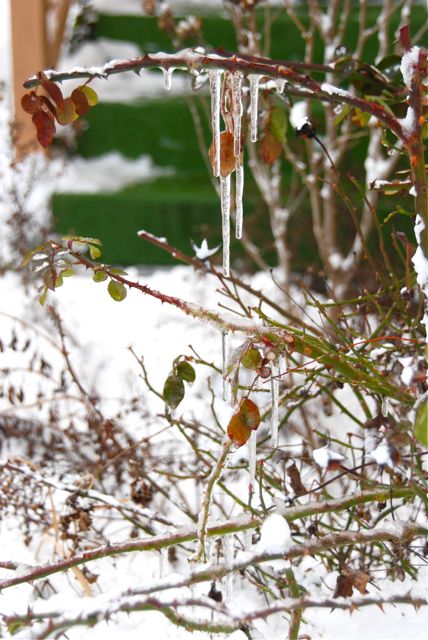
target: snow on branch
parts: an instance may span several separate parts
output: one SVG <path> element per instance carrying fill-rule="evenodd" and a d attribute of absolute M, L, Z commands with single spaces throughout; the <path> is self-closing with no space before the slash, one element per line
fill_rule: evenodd
<path fill-rule="evenodd" d="M 251 564 L 257 564 L 269 560 L 285 558 L 290 559 L 319 552 L 337 546 L 362 543 L 368 544 L 380 541 L 389 541 L 400 544 L 427 533 L 426 529 L 417 524 L 396 522 L 395 528 L 376 529 L 369 531 L 351 532 L 347 531 L 324 536 L 314 542 L 309 542 L 291 547 L 287 553 L 253 553 L 228 565 L 212 565 L 193 571 L 191 580 L 196 583 L 223 577 L 231 572 L 240 570 Z M 34 567 L 16 563 L 16 570 L 20 569 L 19 575 L 0 581 L 0 591 L 13 586 L 45 577 L 100 558 L 138 551 L 152 551 L 197 540 L 200 536 L 200 527 L 181 527 L 172 533 L 137 540 L 131 539 L 111 545 L 105 545 L 60 561 Z M 415 491 L 408 487 L 398 487 L 390 486 L 383 491 L 379 490 L 360 494 L 341 500 L 328 501 L 294 507 L 286 510 L 284 516 L 288 522 L 312 515 L 330 511 L 339 511 L 360 503 L 385 500 L 395 497 L 412 497 Z M 206 528 L 205 535 L 209 537 L 217 537 L 223 535 L 258 528 L 261 524 L 261 518 L 252 516 L 245 516 Z M 185 586 L 175 583 L 166 588 Z M 159 584 L 155 590 L 160 590 Z"/>
<path fill-rule="evenodd" d="M 139 74 L 143 68 L 159 68 L 163 70 L 182 69 L 195 74 L 222 69 L 231 73 L 241 72 L 245 75 L 251 74 L 285 81 L 298 91 L 307 90 L 306 97 L 310 99 L 327 100 L 333 103 L 346 103 L 373 115 L 390 129 L 401 139 L 406 138 L 400 123 L 382 104 L 354 96 L 346 91 L 334 87 L 328 84 L 319 83 L 308 75 L 298 71 L 318 71 L 334 73 L 334 66 L 284 60 L 280 61 L 262 57 L 242 55 L 218 51 L 208 52 L 199 47 L 194 49 L 188 48 L 172 54 L 163 53 L 147 54 L 137 58 L 125 60 L 113 60 L 100 67 L 74 67 L 66 71 L 45 70 L 44 77 L 51 82 L 60 83 L 66 80 L 92 79 L 96 78 L 107 79 L 112 75 L 129 71 Z M 25 88 L 30 89 L 38 86 L 41 82 L 40 73 L 28 79 L 24 84 Z M 286 85 L 286 89 L 292 93 L 292 89 Z"/>

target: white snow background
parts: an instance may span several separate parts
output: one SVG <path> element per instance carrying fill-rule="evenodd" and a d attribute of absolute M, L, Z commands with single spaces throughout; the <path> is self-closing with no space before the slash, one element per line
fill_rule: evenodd
<path fill-rule="evenodd" d="M 139 377 L 139 367 L 128 350 L 131 345 L 138 355 L 143 355 L 154 386 L 161 387 L 176 355 L 189 353 L 190 344 L 207 360 L 212 360 L 221 366 L 221 344 L 219 331 L 187 318 L 180 312 L 132 290 L 120 305 L 110 299 L 103 284 L 94 284 L 87 275 L 72 277 L 54 296 L 58 310 L 72 339 L 71 358 L 85 385 L 105 398 L 125 398 L 139 393 L 146 399 L 153 418 L 147 428 L 156 429 L 156 413 L 160 405 L 148 395 Z M 51 577 L 58 592 L 47 601 L 37 598 L 29 584 L 15 587 L 0 594 L 0 613 L 25 612 L 27 606 L 74 611 L 91 609 L 96 598 L 111 597 L 117 592 L 159 576 L 159 553 L 136 553 L 113 559 L 105 558 L 89 565 L 100 577 L 94 589 L 95 598 L 86 598 L 71 573 Z M 408 606 L 387 607 L 384 613 L 375 607 L 363 608 L 352 615 L 343 611 L 307 610 L 301 633 L 308 633 L 313 640 L 421 640 L 426 637 L 427 625 L 426 608 L 416 612 Z M 96 172 L 100 180 L 86 187 L 88 170 L 93 177 L 94 171 L 82 159 L 65 164 L 65 171 L 55 162 L 40 175 L 37 190 L 37 202 L 49 200 L 53 177 L 60 175 L 60 189 L 66 191 L 78 183 L 81 189 L 105 188 L 114 173 L 116 189 L 134 180 L 149 179 L 158 174 L 150 158 L 143 157 L 132 164 L 113 154 L 97 161 Z M 207 640 L 208 634 L 177 629 L 160 614 L 149 612 L 114 616 L 109 623 L 99 623 L 94 628 L 76 627 L 65 633 L 70 640 L 156 639 Z M 156 289 L 215 309 L 221 299 L 217 291 L 217 282 L 186 267 L 178 266 L 171 269 L 129 269 L 130 276 Z M 9 273 L 0 278 L 0 337 L 6 342 L 17 322 L 2 314 L 16 316 L 49 334 L 52 328 L 44 310 L 38 305 L 35 289 L 23 290 L 19 275 Z M 53 548 L 48 535 L 33 540 L 29 547 L 25 546 L 14 521 L 1 522 L 0 559 L 32 564 L 39 564 L 50 559 Z M 3 28 L 0 43 L 0 79 L 8 87 L 2 93 L 0 118 L 2 142 L 0 164 L 1 180 L 7 180 L 8 165 L 5 161 L 10 77 L 9 32 Z M 96 45 L 87 45 L 79 55 L 79 64 L 104 64 L 107 55 L 112 58 L 139 55 L 128 45 L 104 41 Z M 131 91 L 128 83 L 126 93 L 128 98 L 156 95 L 165 90 L 161 73 L 147 72 L 143 81 L 133 75 Z M 200 417 L 206 415 L 208 402 L 203 371 L 197 370 L 197 380 L 182 406 Z M 268 640 L 284 639 L 288 625 L 279 615 L 256 625 L 261 638 Z M 320 587 L 322 574 L 316 562 L 308 557 L 296 572 L 297 581 L 301 577 L 306 586 Z M 250 610 L 261 602 L 254 594 L 241 590 L 237 579 L 233 603 L 237 610 Z M 122 98 L 123 78 L 116 76 L 103 85 L 102 100 Z M 260 545 L 287 546 L 288 527 L 282 519 L 282 542 L 265 526 Z M 336 411 L 320 425 L 333 432 L 335 427 L 344 428 L 349 419 Z M 276 295 L 269 274 L 256 274 L 252 284 L 263 289 L 266 295 Z M 406 581 L 399 586 L 403 593 L 409 590 L 420 593 L 427 587 L 422 576 L 417 584 Z M 0 0 L 0 25 L 9 25 L 8 0 Z M 4 203 L 0 209 L 0 239 L 8 238 L 4 223 L 8 212 Z M 382 586 L 382 595 L 398 591 L 396 583 Z M 134 7 L 138 11 L 140 2 L 110 3 L 104 5 Z M 225 403 L 219 416 L 226 422 L 232 411 Z M 0 368 L 14 365 L 5 354 L 0 354 Z M 325 579 L 329 587 L 334 590 L 336 574 L 329 574 Z M 244 640 L 246 636 L 240 630 L 228 637 L 232 640 Z M 19 640 L 29 640 L 28 632 L 22 631 L 15 636 Z M 177 85 L 174 77 L 172 90 L 183 91 L 181 79 Z M 121 531 L 112 532 L 112 542 L 121 539 Z M 270 524 L 277 527 L 279 515 L 270 517 Z M 64 68 L 76 63 L 68 59 L 63 64 Z M 214 383 L 218 391 L 222 383 L 219 378 Z M 0 569 L 0 576 L 5 577 L 11 573 Z M 144 431 L 144 425 L 136 424 L 132 427 Z M 369 584 L 369 592 L 376 596 L 376 590 Z M 55 358 L 46 343 L 48 357 Z M 15 454 L 6 448 L 4 456 Z M 10 637 L 5 629 L 2 637 Z M 109 411 L 107 402 L 103 410 Z"/>

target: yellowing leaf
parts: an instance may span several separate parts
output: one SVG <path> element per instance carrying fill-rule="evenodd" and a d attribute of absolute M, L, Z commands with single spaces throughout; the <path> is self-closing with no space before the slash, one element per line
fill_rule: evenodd
<path fill-rule="evenodd" d="M 90 87 L 87 85 L 80 87 L 81 90 L 85 95 L 87 99 L 89 106 L 95 106 L 98 102 L 98 96 L 94 89 Z"/>

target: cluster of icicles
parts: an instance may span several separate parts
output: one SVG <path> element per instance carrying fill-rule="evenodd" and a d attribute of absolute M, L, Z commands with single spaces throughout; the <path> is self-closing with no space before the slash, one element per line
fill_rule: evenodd
<path fill-rule="evenodd" d="M 222 228 L 223 260 L 223 277 L 230 277 L 230 235 L 231 213 L 231 178 L 232 172 L 225 176 L 221 175 L 221 122 L 222 90 L 223 76 L 225 72 L 221 68 L 208 71 L 209 78 L 211 101 L 211 121 L 213 140 L 214 157 L 212 162 L 214 176 L 220 179 L 220 189 Z M 237 239 L 242 238 L 243 228 L 243 209 L 244 167 L 242 162 L 241 127 L 243 112 L 242 96 L 244 75 L 238 70 L 229 75 L 229 85 L 231 89 L 231 117 L 233 140 L 233 151 L 235 159 L 235 234 Z M 247 78 L 249 83 L 250 139 L 253 144 L 257 141 L 258 131 L 258 107 L 259 83 L 262 76 L 257 74 L 249 74 Z M 271 390 L 272 409 L 271 414 L 271 441 L 273 448 L 278 446 L 278 430 L 279 418 L 278 414 L 279 392 L 278 375 L 281 369 L 280 362 L 272 367 Z M 230 360 L 230 331 L 224 329 L 222 333 L 223 387 L 223 397 L 224 401 L 230 401 L 232 395 L 228 375 L 228 364 Z M 256 432 L 253 432 L 249 440 L 250 462 L 250 483 L 254 487 L 255 476 L 256 446 Z M 171 89 L 172 72 L 174 68 L 162 69 L 164 76 L 166 89 Z M 279 93 L 283 92 L 285 83 L 284 79 L 276 79 L 276 88 Z"/>

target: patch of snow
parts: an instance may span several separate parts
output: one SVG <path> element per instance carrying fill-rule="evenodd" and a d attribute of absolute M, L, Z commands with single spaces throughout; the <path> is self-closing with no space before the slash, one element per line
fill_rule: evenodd
<path fill-rule="evenodd" d="M 266 518 L 261 527 L 261 536 L 256 549 L 256 553 L 266 553 L 277 554 L 284 553 L 288 550 L 292 543 L 290 528 L 285 518 L 277 513 L 273 513 Z"/>
<path fill-rule="evenodd" d="M 330 95 L 337 95 L 343 97 L 351 97 L 351 95 L 348 91 L 330 84 L 328 83 L 322 83 L 321 86 L 321 90 L 326 93 Z"/>
<path fill-rule="evenodd" d="M 323 447 L 313 450 L 312 455 L 317 465 L 321 467 L 321 469 L 326 470 L 330 463 L 343 461 L 346 458 L 341 454 L 331 449 L 330 449 L 328 445 L 323 446 Z"/>
<path fill-rule="evenodd" d="M 220 245 L 211 249 L 209 249 L 207 240 L 204 238 L 201 243 L 201 246 L 199 247 L 195 244 L 193 240 L 191 240 L 191 246 L 194 251 L 197 258 L 203 261 L 215 254 L 219 249 Z"/>
<path fill-rule="evenodd" d="M 400 68 L 403 78 L 403 80 L 407 87 L 410 88 L 412 78 L 415 72 L 415 68 L 419 62 L 419 57 L 421 49 L 417 46 L 413 46 L 409 51 L 405 52 L 403 56 L 401 61 Z"/>
<path fill-rule="evenodd" d="M 393 468 L 394 465 L 392 461 L 391 454 L 391 448 L 387 442 L 382 442 L 368 454 L 368 457 L 372 459 L 380 466 L 387 466 Z"/>
<path fill-rule="evenodd" d="M 55 186 L 55 192 L 78 193 L 113 192 L 135 183 L 173 174 L 175 169 L 154 166 L 150 156 L 143 155 L 134 160 L 125 157 L 116 151 L 101 156 L 88 159 L 76 157 L 66 162 Z M 63 161 L 57 161 L 52 164 L 52 168 L 57 167 L 58 174 Z"/>
<path fill-rule="evenodd" d="M 289 116 L 290 122 L 292 126 L 296 129 L 300 129 L 304 123 L 308 121 L 308 105 L 307 101 L 296 101 L 293 105 L 290 111 Z"/>

